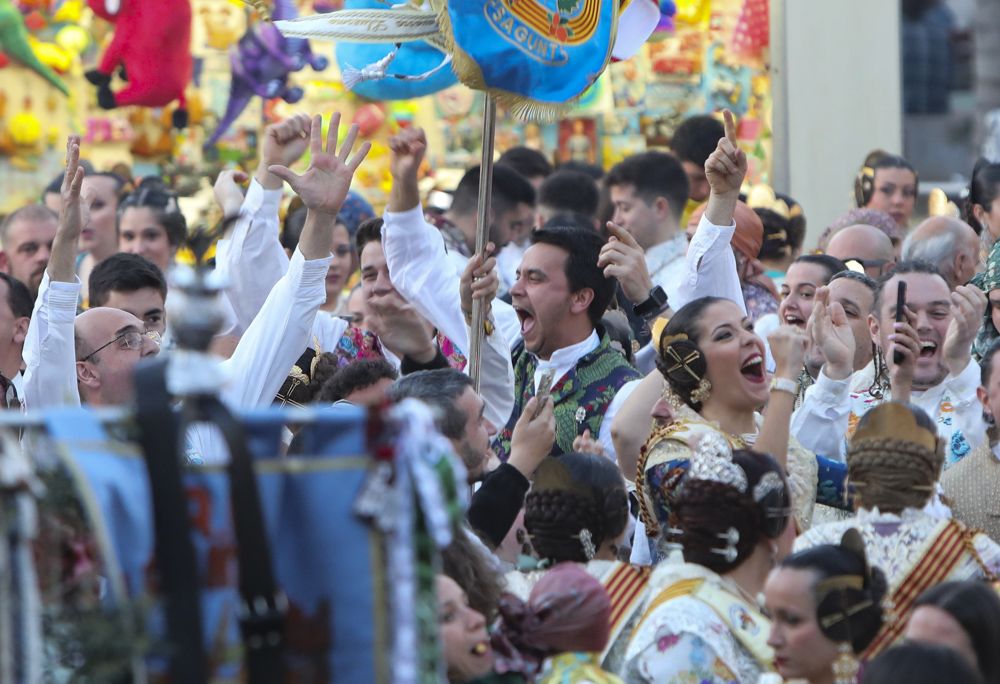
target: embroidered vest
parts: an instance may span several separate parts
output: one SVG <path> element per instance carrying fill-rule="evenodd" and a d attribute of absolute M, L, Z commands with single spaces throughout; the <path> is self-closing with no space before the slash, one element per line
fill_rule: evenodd
<path fill-rule="evenodd" d="M 552 452 L 556 456 L 572 452 L 573 441 L 588 428 L 596 441 L 606 411 L 620 387 L 631 380 L 638 379 L 640 375 L 619 352 L 611 348 L 609 338 L 600 328 L 601 340 L 597 348 L 580 359 L 574 367 L 552 387 L 556 426 L 556 437 Z M 509 458 L 512 432 L 525 406 L 535 392 L 534 375 L 538 365 L 538 358 L 524 350 L 523 342 L 514 350 L 515 402 L 510 419 L 497 438 L 495 451 L 504 462 Z"/>

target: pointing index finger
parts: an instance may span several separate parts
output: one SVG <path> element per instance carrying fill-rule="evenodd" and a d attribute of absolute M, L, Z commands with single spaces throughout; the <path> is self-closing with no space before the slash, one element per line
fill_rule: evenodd
<path fill-rule="evenodd" d="M 736 122 L 733 114 L 729 109 L 725 109 L 723 114 L 724 120 L 725 137 L 735 146 L 737 144 L 736 129 Z"/>
<path fill-rule="evenodd" d="M 608 221 L 607 226 L 609 231 L 614 237 L 628 245 L 634 247 L 638 247 L 638 244 L 630 233 L 626 229 L 611 221 Z"/>

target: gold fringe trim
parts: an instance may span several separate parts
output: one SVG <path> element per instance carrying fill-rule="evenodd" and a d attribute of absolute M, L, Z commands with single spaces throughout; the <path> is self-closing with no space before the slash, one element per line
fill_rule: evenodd
<path fill-rule="evenodd" d="M 497 103 L 517 119 L 524 121 L 553 121 L 564 118 L 571 113 L 573 108 L 590 88 L 596 83 L 597 79 L 580 93 L 567 101 L 559 103 L 544 102 L 505 90 L 487 86 L 481 69 L 476 61 L 457 45 L 448 9 L 447 0 L 431 0 L 431 8 L 436 14 L 441 33 L 441 44 L 453 57 L 451 68 L 460 82 L 472 89 L 484 92 L 494 97 Z M 617 34 L 619 15 L 618 0 L 604 0 L 612 3 L 612 17 L 613 23 L 607 50 L 603 64 L 597 73 L 598 77 L 603 74 L 611 60 L 612 51 Z"/>

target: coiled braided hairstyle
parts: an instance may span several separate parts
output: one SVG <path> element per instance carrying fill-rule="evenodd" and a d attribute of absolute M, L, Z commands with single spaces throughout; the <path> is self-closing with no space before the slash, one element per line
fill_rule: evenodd
<path fill-rule="evenodd" d="M 665 529 L 660 537 L 661 552 L 666 552 L 665 546 L 679 543 L 683 548 L 683 555 L 686 562 L 700 565 L 720 574 L 727 573 L 743 563 L 763 539 L 776 539 L 785 530 L 790 514 L 790 494 L 781 468 L 771 456 L 747 450 L 734 450 L 732 460 L 746 474 L 748 485 L 746 492 L 740 492 L 736 487 L 716 481 L 684 478 L 670 496 L 671 527 L 680 530 L 680 534 L 668 534 Z M 784 486 L 756 499 L 754 490 L 768 472 L 780 475 Z M 720 537 L 732 528 L 740 534 L 735 547 L 738 555 L 731 561 L 713 549 L 724 549 L 728 544 Z"/>
<path fill-rule="evenodd" d="M 898 513 L 907 508 L 923 508 L 930 499 L 941 472 L 944 460 L 944 442 L 939 440 L 934 451 L 907 439 L 904 435 L 851 440 L 847 456 L 848 481 L 854 490 L 857 506 L 867 509 L 877 508 L 883 512 Z M 919 427 L 936 435 L 936 424 L 919 408 L 909 404 L 903 404 L 913 415 Z M 861 431 L 868 425 L 869 412 L 859 420 L 857 431 Z"/>
<path fill-rule="evenodd" d="M 584 547 L 579 537 L 581 530 L 589 530 L 595 550 L 607 541 L 617 539 L 625 529 L 628 518 L 628 500 L 624 480 L 617 466 L 605 457 L 583 453 L 570 453 L 559 457 L 546 459 L 536 473 L 532 490 L 526 495 L 524 523 L 534 549 L 540 558 L 555 563 L 567 561 L 588 562 Z"/>
<path fill-rule="evenodd" d="M 811 572 L 815 578 L 812 587 L 816 608 L 815 616 L 821 632 L 830 640 L 840 643 L 849 642 L 854 653 L 860 655 L 878 634 L 883 622 L 882 600 L 888 589 L 886 577 L 878 567 L 868 567 L 862 540 L 856 531 L 852 529 L 844 536 L 844 541 L 839 545 L 826 544 L 810 548 L 791 555 L 780 563 L 780 567 Z"/>
<path fill-rule="evenodd" d="M 704 313 L 711 305 L 729 300 L 716 297 L 703 297 L 692 301 L 680 308 L 668 322 L 659 340 L 656 366 L 673 392 L 690 407 L 696 411 L 700 411 L 701 405 L 690 397 L 707 373 L 707 359 L 698 345 L 701 333 L 700 324 Z"/>

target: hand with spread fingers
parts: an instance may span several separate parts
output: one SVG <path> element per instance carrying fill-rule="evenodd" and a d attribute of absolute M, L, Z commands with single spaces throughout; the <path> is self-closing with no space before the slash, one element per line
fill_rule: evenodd
<path fill-rule="evenodd" d="M 653 286 L 648 270 L 644 252 L 632 235 L 624 228 L 612 222 L 608 222 L 609 240 L 602 248 L 599 256 L 598 267 L 602 268 L 606 278 L 617 278 L 627 299 L 634 304 L 640 304 L 648 299 Z"/>
<path fill-rule="evenodd" d="M 309 166 L 303 174 L 297 174 L 283 164 L 275 164 L 268 167 L 269 172 L 287 182 L 298 195 L 309 210 L 335 218 L 345 200 L 355 173 L 371 148 L 371 142 L 365 142 L 352 157 L 351 150 L 358 136 L 359 129 L 356 124 L 351 126 L 339 151 L 337 147 L 341 116 L 337 112 L 331 117 L 325 151 L 323 147 L 320 116 L 314 116 L 310 126 L 309 146 L 311 157 Z"/>
<path fill-rule="evenodd" d="M 947 332 L 943 348 L 943 357 L 951 375 L 958 376 L 967 367 L 971 359 L 971 347 L 983 319 L 987 305 L 987 295 L 974 285 L 964 285 L 956 288 L 951 295 L 951 307 L 952 319 Z"/>
<path fill-rule="evenodd" d="M 807 327 L 811 334 L 812 342 L 822 351 L 825 361 L 823 369 L 824 374 L 835 380 L 844 380 L 853 373 L 853 360 L 855 348 L 855 338 L 841 303 L 829 301 L 830 294 L 828 288 L 822 287 L 816 291 L 816 299 L 810 321 Z"/>
<path fill-rule="evenodd" d="M 300 159 L 309 147 L 313 121 L 307 114 L 299 113 L 285 120 L 266 127 L 262 139 L 260 163 L 255 176 L 262 186 L 268 189 L 281 189 L 282 179 L 271 173 L 268 167 L 275 165 L 291 166 Z"/>
<path fill-rule="evenodd" d="M 492 243 L 487 243 L 485 255 L 476 254 L 471 257 L 461 277 L 460 284 L 461 303 L 462 311 L 467 320 L 471 320 L 473 301 L 477 299 L 484 302 L 486 317 L 490 313 L 492 302 L 496 296 L 499 289 L 499 278 L 496 266 L 497 260 L 493 254 L 496 246 Z"/>

